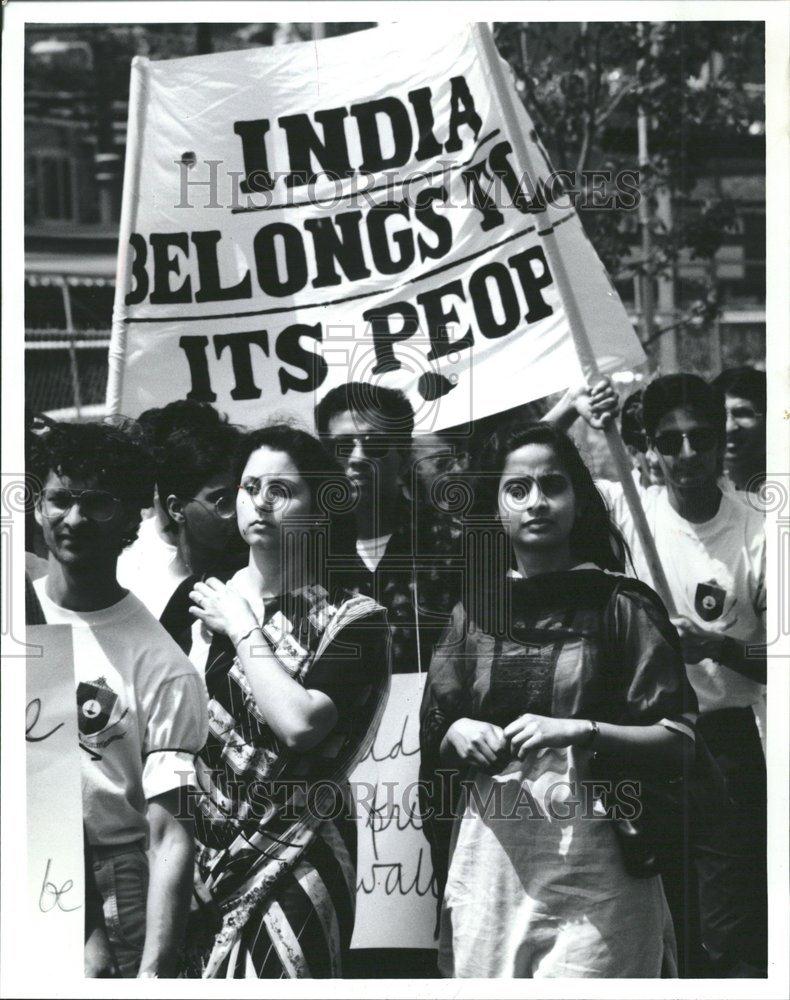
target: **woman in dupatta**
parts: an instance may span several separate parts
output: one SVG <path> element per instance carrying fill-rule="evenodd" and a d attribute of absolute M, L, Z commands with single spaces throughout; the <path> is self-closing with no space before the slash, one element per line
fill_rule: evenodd
<path fill-rule="evenodd" d="M 345 481 L 314 437 L 286 425 L 277 425 L 245 435 L 236 462 L 238 528 L 250 547 L 249 563 L 225 585 L 214 579 L 194 585 L 192 612 L 215 633 L 205 674 L 209 697 L 209 739 L 201 755 L 204 777 L 197 822 L 200 851 L 196 892 L 204 899 L 203 914 L 215 913 L 221 925 L 203 949 L 194 936 L 187 946 L 192 956 L 202 951 L 199 975 L 224 978 L 339 977 L 353 931 L 356 872 L 355 815 L 348 793 L 347 777 L 370 746 L 384 705 L 389 681 L 387 622 L 383 609 L 368 597 L 354 595 L 340 583 L 349 570 L 348 552 L 353 552 L 352 520 L 343 512 Z M 329 575 L 335 554 L 341 558 L 333 580 Z"/>
<path fill-rule="evenodd" d="M 677 636 L 658 597 L 646 586 L 621 576 L 625 552 L 609 522 L 605 505 L 573 443 L 556 429 L 542 424 L 514 430 L 491 442 L 476 492 L 476 529 L 467 541 L 470 553 L 487 552 L 486 564 L 472 567 L 472 582 L 487 578 L 490 584 L 455 607 L 452 623 L 431 660 L 421 714 L 422 777 L 434 796 L 422 800 L 440 886 L 446 879 L 440 915 L 439 969 L 447 977 L 652 977 L 675 973 L 674 939 L 660 876 L 639 877 L 627 860 L 613 820 L 590 781 L 608 774 L 634 778 L 677 776 L 693 754 L 696 701 L 686 678 Z M 449 771 L 463 777 L 451 820 L 440 818 Z M 617 786 L 623 797 L 621 816 L 634 815 L 634 787 Z"/>

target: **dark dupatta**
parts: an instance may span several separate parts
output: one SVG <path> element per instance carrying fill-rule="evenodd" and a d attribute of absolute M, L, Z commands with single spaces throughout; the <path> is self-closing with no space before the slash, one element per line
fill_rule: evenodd
<path fill-rule="evenodd" d="M 527 710 L 560 718 L 587 718 L 624 725 L 651 725 L 667 719 L 692 738 L 697 701 L 688 681 L 676 633 L 659 598 L 650 588 L 633 580 L 598 570 L 586 568 L 523 579 L 508 579 L 498 594 L 486 594 L 469 613 L 461 603 L 454 609 L 452 621 L 434 655 L 428 675 L 421 711 L 421 806 L 438 884 L 442 890 L 446 879 L 455 806 L 463 772 L 443 767 L 438 750 L 451 723 L 464 716 L 504 726 Z"/>

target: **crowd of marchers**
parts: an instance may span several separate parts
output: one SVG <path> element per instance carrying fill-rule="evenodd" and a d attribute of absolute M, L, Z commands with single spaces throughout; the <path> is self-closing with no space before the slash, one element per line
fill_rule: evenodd
<path fill-rule="evenodd" d="M 241 429 L 210 405 L 181 399 L 127 421 L 75 424 L 36 418 L 27 430 L 27 473 L 34 486 L 27 541 L 27 622 L 71 625 L 82 774 L 86 878 L 85 969 L 90 977 L 761 977 L 767 973 L 766 778 L 766 543 L 760 498 L 765 478 L 766 374 L 743 367 L 708 381 L 684 372 L 651 379 L 621 405 L 609 380 L 568 393 L 538 422 L 502 418 L 490 437 L 416 432 L 413 406 L 398 390 L 350 382 L 327 393 L 315 410 L 316 435 L 284 423 Z M 391 673 L 427 672 L 420 718 L 421 802 L 438 895 L 435 949 L 353 951 L 357 841 L 348 777 L 370 748 L 387 702 Z M 669 590 L 665 604 L 621 483 L 594 479 L 568 431 L 579 416 L 597 431 L 619 417 L 636 487 Z M 607 792 L 629 782 L 640 807 L 624 817 Z"/>

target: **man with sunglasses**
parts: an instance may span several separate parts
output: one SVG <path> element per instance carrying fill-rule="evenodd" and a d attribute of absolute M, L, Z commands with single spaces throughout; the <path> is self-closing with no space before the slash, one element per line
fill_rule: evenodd
<path fill-rule="evenodd" d="M 369 571 L 375 572 L 404 513 L 403 482 L 409 467 L 414 423 L 413 410 L 407 398 L 397 390 L 360 383 L 349 383 L 331 390 L 316 407 L 315 416 L 318 433 L 327 448 L 343 468 L 354 493 L 359 556 Z"/>
<path fill-rule="evenodd" d="M 387 610 L 391 634 L 392 673 L 409 673 L 428 669 L 434 647 L 442 633 L 462 588 L 460 570 L 452 564 L 454 539 L 449 525 L 424 502 L 418 474 L 414 469 L 414 412 L 408 398 L 399 390 L 353 382 L 333 388 L 315 408 L 316 428 L 329 453 L 341 464 L 352 490 L 357 527 L 360 589 L 369 591 Z M 425 949 L 379 949 L 352 949 L 349 975 L 353 978 L 386 977 L 436 977 L 436 951 Z M 434 469 L 431 483 L 440 473 Z"/>
<path fill-rule="evenodd" d="M 766 668 L 765 534 L 762 515 L 737 492 L 720 487 L 725 440 L 725 407 L 720 391 L 696 375 L 674 374 L 655 379 L 642 392 L 644 430 L 664 474 L 666 487 L 649 487 L 640 496 L 677 611 L 674 621 L 679 633 L 689 678 L 697 693 L 700 709 L 698 728 L 723 773 L 733 805 L 732 823 L 725 832 L 728 851 L 700 851 L 697 858 L 703 939 L 714 976 L 764 975 L 767 961 L 766 866 L 766 771 L 757 720 L 764 720 Z M 653 580 L 620 485 L 599 481 L 615 520 L 630 546 L 636 576 L 653 586 Z"/>
<path fill-rule="evenodd" d="M 645 388 L 643 400 L 645 429 L 664 473 L 667 487 L 646 500 L 646 510 L 678 611 L 678 625 L 692 683 L 696 687 L 702 710 L 755 704 L 764 694 L 766 655 L 753 649 L 765 643 L 765 542 L 763 518 L 757 509 L 719 487 L 725 436 L 724 407 L 720 392 L 695 375 L 677 374 L 657 379 Z M 648 580 L 648 572 L 638 543 L 633 545 L 637 575 Z"/>
<path fill-rule="evenodd" d="M 408 399 L 400 390 L 353 382 L 333 388 L 316 407 L 315 417 L 318 433 L 328 450 L 342 466 L 353 491 L 357 530 L 357 550 L 361 564 L 361 584 L 387 608 L 393 639 L 393 673 L 427 670 L 434 646 L 442 632 L 460 590 L 460 576 L 450 568 L 453 540 L 435 523 L 442 519 L 413 491 L 413 446 L 414 412 Z"/>
<path fill-rule="evenodd" d="M 112 968 L 98 967 L 86 952 L 88 975 L 109 976 L 116 967 L 124 977 L 173 976 L 191 892 L 194 853 L 192 821 L 181 807 L 186 786 L 194 783 L 194 759 L 207 737 L 207 698 L 203 682 L 194 667 L 137 598 L 118 584 L 115 568 L 120 552 L 135 539 L 144 507 L 150 506 L 154 486 L 150 454 L 121 429 L 97 424 L 59 424 L 38 439 L 38 468 L 47 472 L 34 509 L 49 553 L 47 574 L 33 582 L 46 622 L 72 626 L 82 770 L 84 820 L 93 862 L 93 874 L 102 902 L 112 956 Z"/>

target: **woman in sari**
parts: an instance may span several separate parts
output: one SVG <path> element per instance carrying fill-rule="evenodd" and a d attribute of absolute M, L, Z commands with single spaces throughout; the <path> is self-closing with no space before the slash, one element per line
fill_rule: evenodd
<path fill-rule="evenodd" d="M 442 782 L 453 769 L 464 778 L 450 825 L 439 818 L 428 823 L 440 885 L 446 878 L 440 917 L 439 969 L 448 977 L 655 977 L 673 970 L 674 940 L 660 876 L 638 877 L 625 855 L 614 821 L 591 781 L 609 774 L 639 779 L 678 775 L 693 752 L 695 699 L 686 677 L 677 637 L 661 602 L 648 587 L 622 577 L 624 550 L 609 521 L 605 505 L 573 443 L 560 432 L 544 424 L 514 430 L 492 441 L 477 489 L 475 529 L 465 544 L 479 557 L 470 579 L 489 581 L 455 608 L 453 621 L 431 662 L 421 714 L 422 775 L 435 798 L 422 804 L 441 809 Z M 633 787 L 618 786 L 623 817 L 635 806 Z"/>
<path fill-rule="evenodd" d="M 202 949 L 194 937 L 189 943 L 192 957 L 201 952 L 198 975 L 227 978 L 339 977 L 353 930 L 356 872 L 355 816 L 348 794 L 347 777 L 370 746 L 385 703 L 389 680 L 387 624 L 383 610 L 371 598 L 354 595 L 342 585 L 353 551 L 353 521 L 343 511 L 345 481 L 315 438 L 289 426 L 277 425 L 245 435 L 235 465 L 238 528 L 250 548 L 249 563 L 225 585 L 214 578 L 194 585 L 192 613 L 215 633 L 205 673 L 209 697 L 209 739 L 202 753 L 204 782 L 197 823 L 200 851 L 196 888 L 204 916 L 213 912 L 221 925 Z"/>

